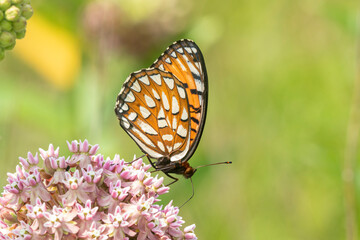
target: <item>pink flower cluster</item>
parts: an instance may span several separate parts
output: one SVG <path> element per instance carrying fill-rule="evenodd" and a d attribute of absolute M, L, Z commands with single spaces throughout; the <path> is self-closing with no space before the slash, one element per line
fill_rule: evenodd
<path fill-rule="evenodd" d="M 40 154 L 34 154 L 29 153 L 26 159 L 21 157 L 15 173 L 8 173 L 8 182 L 0 198 L 0 240 L 5 239 L 29 240 L 74 239 L 124 240 L 128 239 L 151 240 L 159 239 L 163 240 L 178 239 L 198 239 L 194 233 L 195 224 L 185 227 L 183 231 L 179 228 L 185 223 L 179 215 L 179 208 L 175 206 L 171 202 L 164 207 L 156 204 L 159 200 L 158 196 L 168 192 L 169 188 L 164 186 L 162 177 L 152 176 L 148 170 L 151 166 L 143 163 L 142 158 L 127 163 L 117 155 L 112 159 L 96 153 L 98 149 L 98 145 L 91 146 L 87 140 L 67 142 L 72 155 L 69 157 L 59 156 L 59 148 L 54 149 L 51 143 L 48 150 L 39 149 Z M 44 161 L 43 168 L 39 167 L 39 157 Z"/>

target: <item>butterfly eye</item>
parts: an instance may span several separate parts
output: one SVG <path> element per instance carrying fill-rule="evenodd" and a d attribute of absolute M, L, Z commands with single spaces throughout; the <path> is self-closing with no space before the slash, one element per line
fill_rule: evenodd
<path fill-rule="evenodd" d="M 192 40 L 180 40 L 169 46 L 163 54 L 148 68 L 132 73 L 125 82 L 117 98 L 115 111 L 121 126 L 125 131 L 148 157 L 156 160 L 154 167 L 168 175 L 172 173 L 181 174 L 187 178 L 192 176 L 195 170 L 189 166 L 188 161 L 195 151 L 199 143 L 205 123 L 207 103 L 208 82 L 204 59 L 198 46 Z"/>

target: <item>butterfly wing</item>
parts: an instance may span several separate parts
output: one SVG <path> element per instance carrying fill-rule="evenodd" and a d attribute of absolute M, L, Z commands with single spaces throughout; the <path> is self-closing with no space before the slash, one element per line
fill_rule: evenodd
<path fill-rule="evenodd" d="M 190 147 L 190 113 L 188 99 L 186 91 L 183 85 L 172 73 L 163 71 L 155 68 L 151 68 L 132 73 L 125 82 L 119 94 L 116 102 L 115 111 L 121 126 L 136 143 L 144 153 L 155 159 L 166 158 L 172 161 L 177 161 L 183 159 Z"/>
<path fill-rule="evenodd" d="M 170 72 L 178 79 L 182 82 L 187 94 L 189 103 L 191 124 L 190 125 L 191 129 L 190 140 L 190 149 L 182 161 L 187 161 L 192 156 L 198 145 L 202 134 L 205 122 L 206 116 L 208 97 L 208 81 L 204 58 L 198 46 L 191 40 L 184 39 L 176 42 L 169 46 L 166 50 L 154 63 L 151 67 Z"/>

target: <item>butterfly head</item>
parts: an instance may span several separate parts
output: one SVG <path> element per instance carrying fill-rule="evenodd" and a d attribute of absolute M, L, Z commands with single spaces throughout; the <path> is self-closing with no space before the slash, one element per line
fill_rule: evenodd
<path fill-rule="evenodd" d="M 158 160 L 155 164 L 156 165 L 155 168 L 162 171 L 166 174 L 178 174 L 183 175 L 186 179 L 191 178 L 196 171 L 197 169 L 191 167 L 187 161 L 183 162 L 178 161 L 176 162 L 171 162 L 169 158 L 168 157 L 164 157 L 159 159 Z"/>
<path fill-rule="evenodd" d="M 188 162 L 186 162 L 182 163 L 182 164 L 184 168 L 184 170 L 183 175 L 186 179 L 191 178 L 196 171 L 196 169 L 192 168 L 189 164 Z"/>

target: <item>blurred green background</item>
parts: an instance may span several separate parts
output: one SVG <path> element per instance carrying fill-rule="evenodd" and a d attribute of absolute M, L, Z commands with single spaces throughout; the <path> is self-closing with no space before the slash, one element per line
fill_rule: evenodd
<path fill-rule="evenodd" d="M 33 1 L 34 15 L 29 21 L 27 34 L 0 64 L 0 165 L 0 186 L 6 185 L 6 172 L 14 172 L 20 156 L 26 157 L 27 151 L 36 152 L 39 147 L 46 148 L 50 142 L 60 147 L 60 153 L 67 155 L 66 140 L 86 139 L 101 146 L 100 153 L 109 156 L 119 153 L 126 160 L 131 160 L 134 154 L 140 155 L 141 151 L 120 127 L 113 110 L 116 97 L 124 81 L 131 72 L 148 67 L 172 42 L 182 38 L 192 38 L 200 47 L 204 55 L 209 77 L 209 97 L 208 116 L 202 140 L 190 163 L 194 166 L 222 161 L 233 161 L 233 165 L 202 168 L 194 175 L 195 197 L 179 211 L 188 225 L 194 223 L 198 226 L 195 231 L 199 239 L 345 239 L 345 222 L 343 186 L 341 174 L 346 146 L 346 135 L 356 74 L 356 17 L 358 6 L 355 1 L 329 0 L 218 1 L 164 0 L 72 1 L 54 0 L 50 1 Z M 162 200 L 165 205 L 171 198 L 180 206 L 191 194 L 191 182 L 181 179 Z M 358 195 L 360 182 L 356 182 L 356 191 Z"/>

